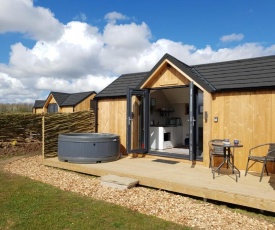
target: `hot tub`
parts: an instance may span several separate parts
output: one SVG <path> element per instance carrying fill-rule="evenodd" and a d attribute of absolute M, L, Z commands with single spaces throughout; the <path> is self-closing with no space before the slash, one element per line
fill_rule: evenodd
<path fill-rule="evenodd" d="M 93 163 L 108 162 L 118 160 L 120 156 L 120 138 L 118 135 L 106 133 L 68 133 L 66 134 L 59 134 L 58 141 L 58 159 L 61 161 L 75 163 Z"/>

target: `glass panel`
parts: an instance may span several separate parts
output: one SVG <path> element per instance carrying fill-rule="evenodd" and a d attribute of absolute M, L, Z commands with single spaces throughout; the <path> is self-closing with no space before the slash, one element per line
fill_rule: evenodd
<path fill-rule="evenodd" d="M 189 114 L 189 122 L 190 127 L 189 134 L 190 138 L 189 145 L 190 152 L 189 159 L 191 160 L 195 160 L 199 157 L 202 156 L 203 148 L 203 92 L 191 82 L 190 85 L 190 93 Z"/>
<path fill-rule="evenodd" d="M 50 103 L 48 106 L 47 112 L 50 113 L 57 113 L 58 111 L 58 107 L 56 103 Z"/>
<path fill-rule="evenodd" d="M 129 88 L 127 96 L 127 153 L 134 152 L 144 153 L 148 152 L 148 137 L 149 127 L 148 123 L 149 111 L 149 95 L 148 90 L 130 89 Z"/>
<path fill-rule="evenodd" d="M 196 138 L 195 117 L 194 107 L 195 103 L 195 98 L 194 87 L 193 82 L 190 82 L 189 88 L 190 92 L 189 105 L 189 160 L 192 161 L 194 160 L 195 156 L 196 148 L 195 150 L 196 144 Z"/>
<path fill-rule="evenodd" d="M 198 147 L 197 150 L 197 157 L 202 156 L 203 148 L 203 92 L 199 89 L 198 90 L 197 110 L 197 135 L 198 133 L 197 138 Z"/>
<path fill-rule="evenodd" d="M 144 105 L 143 100 L 144 102 L 144 96 L 142 95 L 133 95 L 131 98 L 131 106 L 132 104 L 131 112 L 132 110 L 131 117 L 132 120 L 131 125 L 131 149 L 144 149 L 145 147 L 144 142 L 145 144 L 144 136 L 145 138 L 144 131 L 144 118 L 143 114 L 144 110 Z"/>

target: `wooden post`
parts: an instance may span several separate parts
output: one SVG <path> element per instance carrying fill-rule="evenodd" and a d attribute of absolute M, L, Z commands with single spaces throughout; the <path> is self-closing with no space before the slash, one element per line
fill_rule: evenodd
<path fill-rule="evenodd" d="M 44 146 L 45 148 L 45 134 L 44 136 L 45 128 L 45 117 L 43 113 L 42 115 L 42 156 L 44 160 L 45 158 L 44 148 L 45 150 Z"/>

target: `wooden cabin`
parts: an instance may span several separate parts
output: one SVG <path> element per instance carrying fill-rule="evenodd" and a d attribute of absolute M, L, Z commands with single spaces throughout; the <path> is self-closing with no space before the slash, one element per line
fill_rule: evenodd
<path fill-rule="evenodd" d="M 43 113 L 43 109 L 45 102 L 45 100 L 35 100 L 35 101 L 34 105 L 32 109 L 32 113 L 36 114 L 40 114 Z"/>
<path fill-rule="evenodd" d="M 90 91 L 88 92 L 84 92 L 69 94 L 70 93 L 55 92 L 51 92 L 45 101 L 36 100 L 33 109 L 33 113 L 69 113 L 81 111 L 88 111 L 92 109 L 93 109 L 95 102 L 93 99 L 96 95 L 95 91 Z"/>
<path fill-rule="evenodd" d="M 212 139 L 223 139 L 227 138 L 231 140 L 238 139 L 244 147 L 234 149 L 235 165 L 241 170 L 245 169 L 249 149 L 261 143 L 275 142 L 275 56 L 271 56 L 215 63 L 189 66 L 166 53 L 150 72 L 127 74 L 122 75 L 96 95 L 97 107 L 97 131 L 104 133 L 114 133 L 120 135 L 121 141 L 121 150 L 122 154 L 142 153 L 146 156 L 166 157 L 185 160 L 193 164 L 197 163 L 209 166 L 209 149 L 208 142 Z M 263 165 L 256 163 L 250 170 L 259 171 Z M 268 164 L 270 172 L 275 172 L 275 164 Z"/>

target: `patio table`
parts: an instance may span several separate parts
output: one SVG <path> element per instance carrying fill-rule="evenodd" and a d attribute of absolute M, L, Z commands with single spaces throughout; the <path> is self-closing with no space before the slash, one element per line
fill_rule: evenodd
<path fill-rule="evenodd" d="M 221 141 L 221 142 L 212 143 L 213 146 L 216 146 L 223 147 L 224 158 L 222 163 L 214 170 L 213 171 L 213 179 L 215 178 L 215 174 L 218 170 L 218 174 L 220 172 L 220 168 L 225 164 L 227 164 L 227 169 L 228 167 L 229 166 L 232 170 L 232 174 L 235 174 L 236 176 L 236 181 L 238 181 L 238 174 L 240 178 L 240 171 L 234 164 L 234 157 L 233 157 L 231 162 L 230 160 L 231 152 L 231 148 L 236 149 L 234 148 L 244 147 L 242 146 L 244 145 L 231 143 L 225 144 Z"/>

